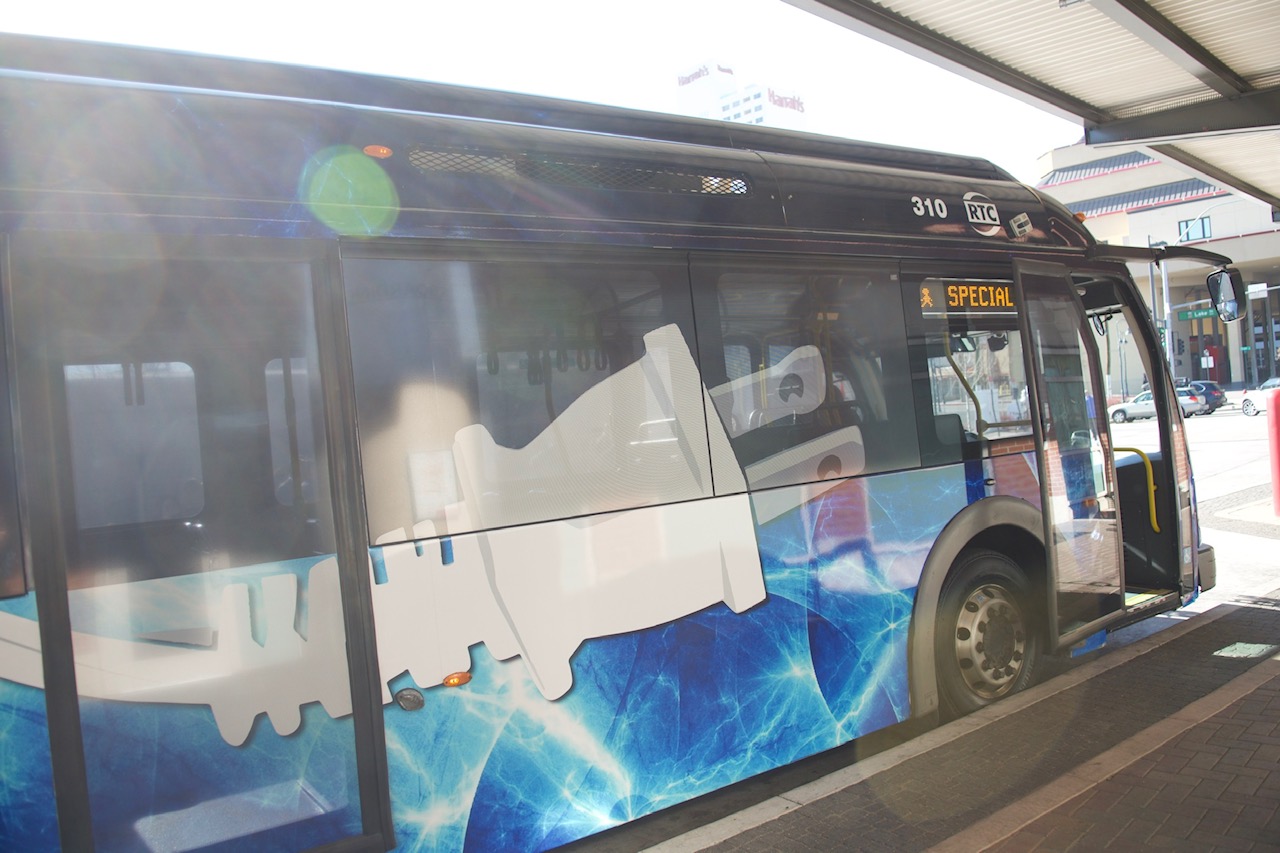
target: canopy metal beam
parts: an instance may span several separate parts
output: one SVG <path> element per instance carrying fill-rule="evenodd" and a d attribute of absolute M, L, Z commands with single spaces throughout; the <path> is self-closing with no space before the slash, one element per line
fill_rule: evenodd
<path fill-rule="evenodd" d="M 1280 86 L 1228 99 L 1218 99 L 1134 117 L 1104 122 L 1085 128 L 1086 143 L 1093 145 L 1140 142 L 1168 142 L 1201 136 L 1240 132 L 1280 130 Z"/>
<path fill-rule="evenodd" d="M 1253 90 L 1251 85 L 1197 42 L 1142 0 L 1087 0 L 1095 8 L 1218 93 L 1229 99 Z"/>

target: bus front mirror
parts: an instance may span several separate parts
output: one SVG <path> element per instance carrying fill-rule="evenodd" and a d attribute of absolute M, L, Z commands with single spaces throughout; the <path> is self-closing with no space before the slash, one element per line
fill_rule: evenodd
<path fill-rule="evenodd" d="M 1242 316 L 1244 306 L 1247 305 L 1247 295 L 1243 278 L 1239 270 L 1233 267 L 1228 267 L 1212 272 L 1205 281 L 1213 304 L 1222 322 L 1231 322 Z"/>

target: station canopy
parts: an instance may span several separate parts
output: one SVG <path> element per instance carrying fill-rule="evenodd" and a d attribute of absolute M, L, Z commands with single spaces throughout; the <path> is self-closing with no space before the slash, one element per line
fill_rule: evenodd
<path fill-rule="evenodd" d="M 1140 145 L 1206 179 L 1234 189 L 1280 208 L 1280 11 L 1275 0 L 872 0 L 785 0 L 791 4 L 1064 117 L 1082 121 L 1085 142 L 1091 146 Z"/>

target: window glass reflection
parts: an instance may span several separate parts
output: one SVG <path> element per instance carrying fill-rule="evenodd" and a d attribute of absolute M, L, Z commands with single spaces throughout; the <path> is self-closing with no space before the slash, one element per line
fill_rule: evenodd
<path fill-rule="evenodd" d="M 691 313 L 685 268 L 678 264 L 576 261 L 532 258 L 515 261 L 479 259 L 351 259 L 344 265 L 370 536 L 373 541 L 437 535 L 579 516 L 711 495 L 702 389 L 688 335 Z"/>
<path fill-rule="evenodd" d="M 901 300 L 891 267 L 829 270 L 755 264 L 750 267 L 709 265 L 697 275 L 704 293 L 699 305 L 719 315 L 716 319 L 698 317 L 703 369 L 717 413 L 732 441 L 733 451 L 753 490 L 908 467 L 919 460 L 914 434 L 900 425 L 912 423 Z"/>
<path fill-rule="evenodd" d="M 70 429 L 76 514 L 80 529 L 192 518 L 201 512 L 204 501 L 194 372 L 189 365 L 178 361 L 120 364 L 85 364 L 64 366 L 65 391 Z"/>

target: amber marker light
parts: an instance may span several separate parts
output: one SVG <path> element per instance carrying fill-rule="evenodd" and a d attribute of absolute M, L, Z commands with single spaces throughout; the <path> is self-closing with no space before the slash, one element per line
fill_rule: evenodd
<path fill-rule="evenodd" d="M 465 685 L 470 682 L 472 677 L 469 672 L 456 672 L 446 676 L 443 680 L 443 685 L 447 687 L 459 687 Z"/>
<path fill-rule="evenodd" d="M 1077 220 L 1082 223 L 1087 219 L 1086 214 L 1082 212 L 1076 212 L 1074 215 Z"/>
<path fill-rule="evenodd" d="M 389 147 L 381 145 L 372 144 L 366 146 L 362 149 L 364 154 L 373 158 L 380 159 L 385 159 L 389 158 L 393 155 L 393 151 Z"/>

